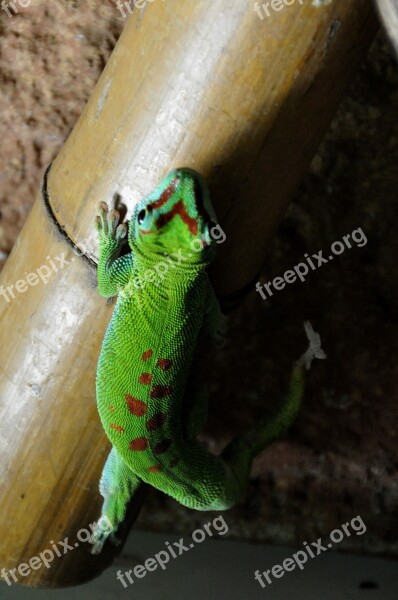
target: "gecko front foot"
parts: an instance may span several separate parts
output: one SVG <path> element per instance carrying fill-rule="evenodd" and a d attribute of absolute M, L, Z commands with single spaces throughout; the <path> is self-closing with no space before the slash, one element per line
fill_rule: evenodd
<path fill-rule="evenodd" d="M 120 212 L 114 209 L 109 210 L 106 202 L 100 202 L 97 207 L 97 215 L 95 221 L 95 225 L 99 235 L 100 241 L 114 241 L 119 242 L 126 237 L 128 229 L 127 223 L 120 223 Z"/>

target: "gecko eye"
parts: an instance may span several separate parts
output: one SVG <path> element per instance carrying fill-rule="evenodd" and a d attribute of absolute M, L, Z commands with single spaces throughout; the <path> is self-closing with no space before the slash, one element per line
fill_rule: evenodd
<path fill-rule="evenodd" d="M 143 222 L 145 218 L 146 214 L 146 210 L 145 209 L 141 209 L 143 210 L 140 210 L 137 216 L 137 220 L 139 225 L 141 225 Z"/>

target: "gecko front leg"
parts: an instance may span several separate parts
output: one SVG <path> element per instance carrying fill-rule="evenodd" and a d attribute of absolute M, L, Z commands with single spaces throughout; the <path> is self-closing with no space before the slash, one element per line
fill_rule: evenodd
<path fill-rule="evenodd" d="M 95 221 L 95 225 L 98 232 L 99 248 L 99 258 L 97 275 L 98 279 L 98 288 L 100 295 L 108 298 L 114 296 L 121 291 L 128 282 L 132 269 L 132 253 L 118 258 L 122 242 L 127 233 L 127 224 L 123 223 L 119 224 L 120 218 L 120 213 L 116 210 L 109 211 L 106 203 L 102 202 L 97 206 L 98 213 Z"/>

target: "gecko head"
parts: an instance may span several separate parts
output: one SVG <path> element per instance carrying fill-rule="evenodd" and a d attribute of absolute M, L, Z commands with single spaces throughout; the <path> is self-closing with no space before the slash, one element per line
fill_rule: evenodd
<path fill-rule="evenodd" d="M 214 254 L 215 244 L 210 231 L 217 225 L 217 219 L 211 203 L 208 188 L 203 178 L 194 170 L 187 168 L 178 168 L 170 172 L 155 189 L 142 200 L 136 207 L 129 226 L 129 242 L 132 249 L 138 249 L 147 255 L 179 252 L 188 262 L 201 261 L 208 262 Z"/>

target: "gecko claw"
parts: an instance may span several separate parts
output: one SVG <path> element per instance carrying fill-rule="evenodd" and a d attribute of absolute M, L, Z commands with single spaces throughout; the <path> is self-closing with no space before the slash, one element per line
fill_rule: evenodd
<path fill-rule="evenodd" d="M 116 239 L 120 239 L 120 240 L 125 238 L 127 234 L 128 230 L 128 228 L 127 223 L 122 223 L 117 227 L 116 232 Z"/>
<path fill-rule="evenodd" d="M 107 218 L 108 228 L 109 234 L 113 240 L 114 239 L 115 239 L 116 230 L 120 219 L 120 215 L 118 211 L 114 209 L 113 209 L 108 213 Z"/>
<path fill-rule="evenodd" d="M 102 201 L 97 204 L 97 212 L 100 213 L 107 213 L 108 211 L 108 206 L 106 202 Z"/>

